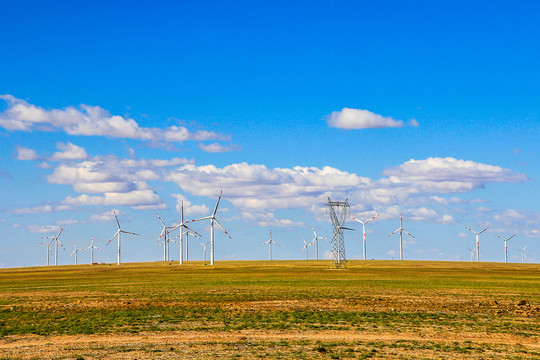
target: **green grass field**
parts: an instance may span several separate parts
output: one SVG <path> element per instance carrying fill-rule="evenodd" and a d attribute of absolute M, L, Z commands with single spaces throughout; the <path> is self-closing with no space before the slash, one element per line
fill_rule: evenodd
<path fill-rule="evenodd" d="M 51 337 L 68 335 L 131 336 L 153 333 L 191 332 L 211 336 L 252 332 L 259 334 L 292 333 L 329 334 L 302 344 L 302 340 L 286 339 L 289 355 L 300 358 L 383 358 L 393 351 L 399 357 L 408 358 L 413 350 L 427 359 L 434 350 L 451 358 L 469 357 L 488 358 L 534 358 L 540 355 L 540 349 L 533 344 L 540 339 L 540 266 L 532 264 L 402 261 L 349 261 L 347 270 L 329 270 L 329 261 L 238 261 L 234 262 L 217 262 L 213 268 L 201 262 L 191 262 L 182 266 L 168 262 L 115 265 L 90 265 L 4 269 L 0 270 L 0 335 L 3 340 L 36 335 Z M 279 353 L 268 349 L 280 349 L 279 341 L 262 336 L 258 345 L 249 347 L 253 352 L 231 351 L 245 358 L 274 357 Z M 211 351 L 228 345 L 218 339 L 214 345 L 199 343 L 197 348 L 184 351 Z M 352 334 L 349 340 L 341 342 L 327 341 L 339 333 Z M 532 343 L 532 347 L 512 347 L 512 338 L 517 343 Z M 183 343 L 158 352 L 162 356 L 173 347 L 178 354 Z M 157 355 L 146 348 L 146 353 Z M 371 340 L 362 341 L 363 335 Z M 489 350 L 493 356 L 485 356 Z"/>

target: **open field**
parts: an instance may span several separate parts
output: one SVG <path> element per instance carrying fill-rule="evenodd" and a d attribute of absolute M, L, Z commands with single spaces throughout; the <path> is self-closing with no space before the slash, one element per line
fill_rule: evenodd
<path fill-rule="evenodd" d="M 217 262 L 215 268 L 193 261 L 183 266 L 167 262 L 91 266 L 87 265 L 8 269 L 0 269 L 0 359 L 96 359 L 100 358 L 121 359 L 212 358 L 353 359 L 416 358 L 529 359 L 540 358 L 540 265 L 491 263 L 388 261 L 350 261 L 348 270 L 329 270 L 329 261 L 244 261 L 240 262 Z"/>

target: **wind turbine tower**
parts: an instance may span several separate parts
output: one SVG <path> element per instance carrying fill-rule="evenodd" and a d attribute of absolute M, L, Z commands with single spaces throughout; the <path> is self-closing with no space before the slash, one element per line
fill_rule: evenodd
<path fill-rule="evenodd" d="M 204 261 L 206 261 L 207 245 L 210 244 L 210 241 L 206 242 L 207 243 L 203 243 L 199 241 L 198 240 L 198 245 L 199 243 L 202 247 L 203 245 L 203 257 Z"/>
<path fill-rule="evenodd" d="M 269 240 L 268 240 L 261 245 L 263 246 L 267 244 L 269 245 L 269 260 L 272 260 L 272 245 L 274 244 L 278 246 L 281 246 L 278 243 L 272 240 L 272 236 L 271 229 L 270 230 L 270 236 Z"/>
<path fill-rule="evenodd" d="M 470 252 L 470 260 L 471 262 L 474 261 L 474 249 L 467 248 Z"/>
<path fill-rule="evenodd" d="M 516 236 L 515 234 L 513 235 L 508 238 L 504 239 L 500 236 L 498 234 L 497 237 L 498 237 L 504 241 L 505 259 L 505 263 L 507 263 L 507 241 L 511 239 Z"/>
<path fill-rule="evenodd" d="M 158 242 L 163 236 L 163 240 L 162 243 L 164 246 L 164 257 L 163 261 L 169 261 L 169 233 L 169 229 L 173 229 L 175 227 L 171 226 L 166 226 L 165 224 L 157 212 L 156 213 L 156 214 L 160 222 L 163 226 L 163 228 L 158 238 Z"/>
<path fill-rule="evenodd" d="M 409 233 L 403 228 L 402 221 L 402 215 L 400 212 L 400 228 L 399 228 L 387 236 L 390 236 L 398 232 L 399 232 L 400 236 L 400 244 L 399 248 L 400 254 L 400 260 L 403 260 L 403 243 L 402 236 L 403 232 L 404 232 L 410 236 L 410 237 L 415 238 L 414 236 Z"/>
<path fill-rule="evenodd" d="M 180 238 L 179 245 L 179 264 L 183 266 L 183 262 L 184 256 L 183 258 L 184 233 L 186 236 L 186 260 L 188 260 L 188 240 L 189 232 L 193 233 L 195 237 L 200 236 L 201 235 L 194 231 L 187 226 L 188 221 L 184 222 L 184 218 L 183 201 L 181 203 L 181 215 L 179 224 L 171 228 L 168 232 L 169 233 L 177 229 L 180 229 L 180 234 L 178 237 Z"/>
<path fill-rule="evenodd" d="M 93 235 L 91 238 L 91 245 L 84 250 L 86 250 L 90 249 L 91 253 L 90 252 L 91 256 L 90 264 L 93 265 L 94 263 L 93 253 L 94 249 L 100 250 L 100 248 L 94 245 Z"/>
<path fill-rule="evenodd" d="M 319 260 L 318 242 L 319 239 L 327 239 L 326 237 L 322 237 L 318 236 L 317 235 L 315 231 L 313 226 L 312 225 L 312 229 L 314 236 L 314 238 L 311 243 L 315 243 L 316 249 L 316 259 Z"/>
<path fill-rule="evenodd" d="M 75 265 L 79 264 L 78 263 L 77 259 L 77 255 L 79 250 L 85 251 L 86 249 L 77 248 L 76 244 L 73 242 L 72 242 L 74 247 L 74 251 L 71 254 L 71 256 L 75 255 Z"/>
<path fill-rule="evenodd" d="M 521 253 L 521 263 L 524 263 L 525 257 L 526 259 L 525 252 L 526 247 L 527 249 L 527 244 L 523 249 L 519 250 Z"/>
<path fill-rule="evenodd" d="M 366 244 L 366 233 L 365 226 L 371 221 L 381 215 L 379 214 L 376 215 L 368 220 L 364 221 L 362 221 L 356 218 L 349 215 L 349 216 L 352 219 L 361 223 L 363 227 L 363 258 L 365 261 L 367 257 Z"/>
<path fill-rule="evenodd" d="M 134 233 L 132 232 L 128 232 L 121 229 L 116 213 L 114 211 L 114 214 L 116 221 L 118 229 L 114 236 L 106 243 L 106 247 L 116 236 L 117 238 L 117 243 L 118 247 L 117 252 L 117 265 L 121 265 L 121 235 L 122 233 L 134 235 L 138 236 L 139 234 Z"/>
<path fill-rule="evenodd" d="M 476 238 L 476 259 L 478 263 L 480 260 L 479 240 L 479 235 L 488 229 L 489 229 L 489 227 L 485 228 L 481 231 L 480 232 L 476 232 L 471 229 L 467 227 L 465 228 L 475 234 Z"/>
<path fill-rule="evenodd" d="M 64 226 L 62 226 L 57 235 L 53 237 L 43 237 L 43 239 L 51 239 L 50 243 L 49 241 L 49 245 L 53 242 L 55 242 L 55 265 L 59 264 L 58 263 L 58 245 L 59 243 L 64 250 L 65 250 L 62 243 L 60 242 L 59 237 L 63 230 Z"/>
<path fill-rule="evenodd" d="M 221 190 L 220 194 L 217 201 L 215 208 L 211 215 L 201 218 L 190 221 L 195 221 L 210 220 L 210 236 L 211 234 L 210 241 L 210 263 L 213 267 L 215 258 L 214 256 L 215 254 L 214 231 L 214 222 L 218 224 L 218 225 L 229 238 L 232 239 L 224 228 L 219 222 L 215 216 L 216 215 L 219 204 L 222 194 L 223 190 Z"/>
<path fill-rule="evenodd" d="M 330 214 L 331 222 L 332 220 L 333 235 L 331 243 L 332 245 L 332 268 L 338 269 L 345 268 L 347 263 L 345 251 L 344 236 L 343 230 L 354 230 L 342 226 L 345 222 L 350 206 L 347 199 L 344 201 L 332 201 L 329 196 L 326 206 L 327 210 Z"/>
<path fill-rule="evenodd" d="M 312 246 L 313 244 L 313 242 L 309 243 L 310 244 L 306 243 L 306 242 L 304 238 L 302 238 L 304 245 L 301 251 L 305 253 L 305 260 L 308 260 L 308 248 Z"/>
<path fill-rule="evenodd" d="M 44 243 L 40 242 L 37 244 L 45 245 L 47 248 L 47 266 L 49 266 L 49 259 L 51 253 L 52 255 L 52 251 L 50 246 L 50 242 L 48 243 Z"/>

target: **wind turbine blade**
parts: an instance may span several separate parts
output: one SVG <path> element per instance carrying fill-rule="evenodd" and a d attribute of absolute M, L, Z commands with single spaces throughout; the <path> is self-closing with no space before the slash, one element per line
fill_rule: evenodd
<path fill-rule="evenodd" d="M 217 201 L 216 205 L 212 214 L 212 218 L 217 212 L 217 211 L 219 204 L 222 194 L 223 190 L 221 190 L 220 194 Z"/>
<path fill-rule="evenodd" d="M 62 232 L 65 225 L 63 225 L 60 230 L 56 237 L 59 237 Z"/>
<path fill-rule="evenodd" d="M 317 237 L 316 233 L 313 226 L 312 225 L 312 230 L 315 237 Z"/>
<path fill-rule="evenodd" d="M 120 228 L 114 235 L 106 244 L 105 246 L 107 246 L 110 242 L 111 244 L 111 242 L 118 234 L 119 233 L 121 232 Z"/>
<path fill-rule="evenodd" d="M 348 215 L 350 218 L 354 220 L 363 224 L 364 223 L 360 220 L 350 215 Z"/>
<path fill-rule="evenodd" d="M 399 228 L 387 236 L 390 236 L 400 231 L 400 230 L 404 230 L 401 228 Z"/>
<path fill-rule="evenodd" d="M 131 234 L 134 235 L 139 236 L 139 234 L 131 232 L 123 231 L 125 230 L 120 230 L 121 233 Z"/>
<path fill-rule="evenodd" d="M 113 212 L 117 223 L 118 229 L 120 229 L 120 227 L 119 222 L 117 217 L 116 212 Z"/>
<path fill-rule="evenodd" d="M 416 238 L 414 236 L 407 232 L 408 231 L 403 230 L 403 232 L 404 232 L 413 238 Z"/>
<path fill-rule="evenodd" d="M 467 229 L 475 234 L 476 234 L 476 232 L 470 228 L 468 227 L 464 227 Z"/>
<path fill-rule="evenodd" d="M 382 214 L 380 214 L 380 213 L 376 215 L 371 218 L 364 223 L 365 224 L 366 224 L 373 220 Z"/>
<path fill-rule="evenodd" d="M 186 224 L 190 222 L 200 221 L 210 219 L 213 217 L 211 216 L 206 216 L 206 217 L 195 219 L 191 219 L 193 220 L 186 221 Z"/>
<path fill-rule="evenodd" d="M 217 219 L 214 219 L 214 220 L 219 226 L 227 236 L 231 239 L 232 239 L 232 238 L 225 229 L 219 222 Z"/>
<path fill-rule="evenodd" d="M 356 231 L 356 229 L 349 228 L 343 227 L 340 228 L 344 230 Z"/>
<path fill-rule="evenodd" d="M 488 227 L 484 229 L 477 234 L 479 234 L 483 233 L 485 231 L 490 228 Z"/>
<path fill-rule="evenodd" d="M 156 214 L 159 220 L 165 228 L 166 225 L 165 224 L 157 212 L 156 213 Z"/>
<path fill-rule="evenodd" d="M 269 243 L 271 241 L 269 240 L 265 241 L 267 242 L 262 243 L 261 247 L 262 246 L 263 246 Z"/>

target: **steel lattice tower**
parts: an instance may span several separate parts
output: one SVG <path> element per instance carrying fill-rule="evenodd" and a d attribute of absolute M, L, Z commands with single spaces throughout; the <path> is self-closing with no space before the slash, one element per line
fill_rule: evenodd
<path fill-rule="evenodd" d="M 331 243 L 332 245 L 332 268 L 338 269 L 345 268 L 347 263 L 345 249 L 343 230 L 348 228 L 344 228 L 343 225 L 345 223 L 346 217 L 350 207 L 348 203 L 348 198 L 344 201 L 333 201 L 328 197 L 327 212 L 329 211 L 331 220 L 332 221 L 333 235 Z"/>

